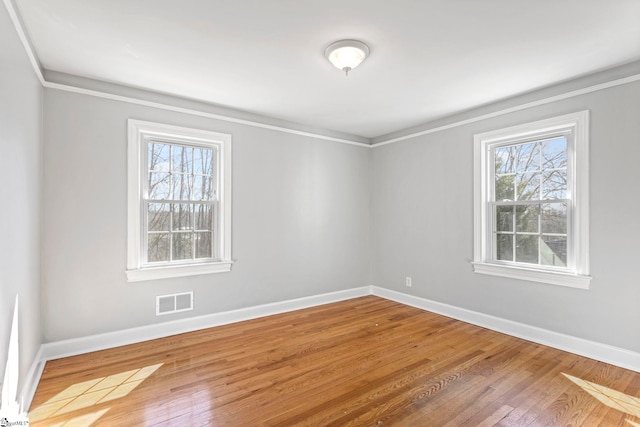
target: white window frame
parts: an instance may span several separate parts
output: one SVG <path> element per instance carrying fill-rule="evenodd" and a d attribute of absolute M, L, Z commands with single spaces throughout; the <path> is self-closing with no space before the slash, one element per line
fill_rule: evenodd
<path fill-rule="evenodd" d="M 584 289 L 588 289 L 591 278 L 589 274 L 589 110 L 474 135 L 474 254 L 473 269 L 477 273 Z M 567 137 L 567 169 L 568 181 L 567 196 L 569 205 L 567 237 L 568 241 L 567 268 L 514 262 L 507 263 L 494 260 L 492 237 L 494 220 L 490 208 L 493 171 L 492 148 L 538 137 L 554 136 L 564 133 Z"/>
<path fill-rule="evenodd" d="M 231 135 L 209 131 L 138 120 L 128 119 L 128 227 L 127 280 L 131 282 L 214 273 L 229 272 L 233 263 L 231 251 Z M 146 231 L 143 227 L 144 184 L 147 172 L 147 147 L 150 140 L 160 140 L 168 143 L 206 146 L 215 148 L 218 152 L 217 162 L 218 196 L 219 210 L 214 227 L 216 231 L 212 245 L 216 245 L 219 258 L 209 261 L 182 262 L 168 265 L 156 266 L 144 265 L 145 248 L 143 246 L 145 239 L 143 235 Z"/>

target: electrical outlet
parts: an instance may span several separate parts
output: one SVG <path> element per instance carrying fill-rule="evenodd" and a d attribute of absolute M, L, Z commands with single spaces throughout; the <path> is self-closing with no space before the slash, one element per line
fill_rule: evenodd
<path fill-rule="evenodd" d="M 412 287 L 412 278 L 410 277 L 406 277 L 405 279 L 405 283 L 407 287 Z"/>

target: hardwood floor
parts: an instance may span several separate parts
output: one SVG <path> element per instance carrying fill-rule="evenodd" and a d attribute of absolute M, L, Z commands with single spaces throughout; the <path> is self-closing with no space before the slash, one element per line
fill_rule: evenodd
<path fill-rule="evenodd" d="M 372 296 L 351 300 L 48 362 L 32 404 L 30 418 L 32 427 L 93 426 L 262 426 L 370 426 L 387 425 L 410 426 L 640 426 L 640 374 Z"/>

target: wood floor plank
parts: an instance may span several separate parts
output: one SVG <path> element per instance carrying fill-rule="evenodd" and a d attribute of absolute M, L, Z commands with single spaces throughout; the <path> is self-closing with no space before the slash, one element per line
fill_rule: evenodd
<path fill-rule="evenodd" d="M 376 297 L 370 296 L 213 328 L 48 362 L 33 400 L 29 418 L 33 427 L 74 425 L 85 426 L 361 426 L 394 425 L 405 426 L 558 426 L 571 425 L 634 426 L 640 419 L 631 406 L 607 405 L 605 397 L 594 395 L 596 388 L 632 403 L 640 400 L 640 374 Z"/>
<path fill-rule="evenodd" d="M 500 365 L 516 356 L 529 344 L 525 342 L 514 342 L 503 345 L 498 349 L 488 349 L 483 359 L 459 371 L 462 379 L 468 378 L 468 382 L 458 380 L 443 390 L 437 395 L 431 396 L 413 407 L 406 408 L 405 413 L 411 413 L 402 421 L 415 425 L 435 425 L 442 426 L 455 421 L 455 426 L 464 421 L 455 418 L 462 413 L 463 419 L 469 416 L 463 413 L 470 408 L 473 414 L 480 407 L 475 405 L 488 400 L 493 401 L 492 396 L 493 390 L 489 385 L 485 373 L 496 365 Z"/>
<path fill-rule="evenodd" d="M 453 427 L 463 425 L 477 425 L 486 424 L 490 420 L 501 414 L 494 422 L 495 424 L 515 409 L 506 403 L 511 403 L 511 397 L 531 383 L 532 375 L 525 368 L 530 361 L 543 350 L 542 346 L 529 346 L 509 360 L 499 366 L 492 367 L 491 372 L 482 375 L 489 379 L 491 383 L 487 385 L 487 391 L 485 399 L 477 399 L 458 413 L 455 417 L 445 424 L 445 427 Z M 511 408 L 505 412 L 504 408 Z"/>

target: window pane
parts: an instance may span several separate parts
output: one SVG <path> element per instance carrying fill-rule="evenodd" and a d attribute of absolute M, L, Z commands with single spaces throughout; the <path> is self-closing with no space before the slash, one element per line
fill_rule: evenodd
<path fill-rule="evenodd" d="M 188 232 L 189 233 L 176 233 L 172 235 L 173 239 L 173 259 L 176 260 L 192 259 L 193 257 L 192 237 L 192 233 Z"/>
<path fill-rule="evenodd" d="M 195 206 L 195 228 L 198 230 L 212 230 L 212 217 L 213 205 L 199 204 Z"/>
<path fill-rule="evenodd" d="M 538 264 L 538 236 L 526 235 L 516 235 L 516 262 L 531 263 Z"/>
<path fill-rule="evenodd" d="M 546 204 L 542 205 L 542 233 L 550 233 L 567 234 L 567 203 L 554 203 L 552 204 Z"/>
<path fill-rule="evenodd" d="M 496 206 L 496 231 L 513 231 L 513 218 L 514 206 Z"/>
<path fill-rule="evenodd" d="M 550 140 L 544 141 L 542 145 L 543 167 L 544 169 L 567 168 L 567 142 L 566 137 L 558 137 Z"/>
<path fill-rule="evenodd" d="M 567 175 L 566 170 L 556 170 L 554 171 L 548 171 L 543 173 L 542 194 L 542 199 L 565 199 L 567 196 Z"/>
<path fill-rule="evenodd" d="M 517 200 L 538 200 L 540 197 L 540 181 L 541 175 L 538 171 L 534 173 L 525 173 L 517 174 L 516 179 L 517 196 Z"/>
<path fill-rule="evenodd" d="M 170 199 L 170 188 L 169 184 L 170 180 L 170 175 L 167 173 L 160 173 L 150 172 L 148 175 L 149 199 L 155 200 Z"/>
<path fill-rule="evenodd" d="M 194 180 L 193 191 L 191 200 L 212 200 L 211 190 L 212 192 L 212 180 L 210 176 L 194 176 Z"/>
<path fill-rule="evenodd" d="M 173 216 L 173 221 L 172 225 L 174 230 L 192 230 L 193 224 L 193 206 L 189 204 L 172 204 Z"/>
<path fill-rule="evenodd" d="M 515 175 L 505 175 L 503 176 L 496 176 L 495 189 L 495 201 L 511 200 L 515 200 L 514 183 Z"/>
<path fill-rule="evenodd" d="M 174 200 L 190 200 L 191 198 L 193 177 L 192 175 L 176 173 L 172 175 L 173 195 Z"/>
<path fill-rule="evenodd" d="M 538 232 L 539 218 L 539 205 L 520 205 L 516 207 L 516 232 L 527 232 L 536 233 Z"/>
<path fill-rule="evenodd" d="M 498 174 L 502 174 L 515 173 L 515 166 L 516 158 L 515 147 L 510 146 L 508 147 L 504 147 L 496 148 L 494 153 L 495 173 Z"/>
<path fill-rule="evenodd" d="M 566 236 L 543 236 L 542 241 L 542 245 L 540 253 L 541 257 L 541 264 L 566 267 L 567 259 L 567 240 Z"/>
<path fill-rule="evenodd" d="M 193 173 L 196 174 L 211 175 L 213 171 L 212 170 L 213 150 L 199 147 L 194 147 L 193 156 Z"/>
<path fill-rule="evenodd" d="M 170 214 L 169 205 L 164 203 L 149 203 L 148 208 L 148 231 L 169 231 L 170 219 Z"/>
<path fill-rule="evenodd" d="M 193 147 L 186 147 L 178 145 L 171 145 L 172 167 L 172 171 L 174 172 L 191 173 L 192 171 Z"/>
<path fill-rule="evenodd" d="M 199 233 L 195 233 L 196 242 L 195 243 L 196 254 L 196 258 L 211 258 L 212 256 L 211 236 L 211 232 L 201 232 Z"/>
<path fill-rule="evenodd" d="M 496 237 L 496 243 L 497 247 L 496 249 L 497 255 L 497 259 L 507 261 L 513 261 L 513 235 L 503 234 L 498 234 Z"/>
<path fill-rule="evenodd" d="M 517 172 L 531 171 L 535 171 L 540 170 L 540 144 L 536 142 L 532 143 L 524 144 L 514 146 L 517 154 Z"/>
<path fill-rule="evenodd" d="M 148 262 L 158 262 L 169 261 L 169 234 L 165 233 L 153 233 L 148 235 L 148 245 L 147 254 Z"/>
<path fill-rule="evenodd" d="M 154 143 L 148 143 L 148 169 L 151 171 L 164 172 L 168 172 L 170 164 L 169 155 L 170 147 L 168 144 Z"/>

